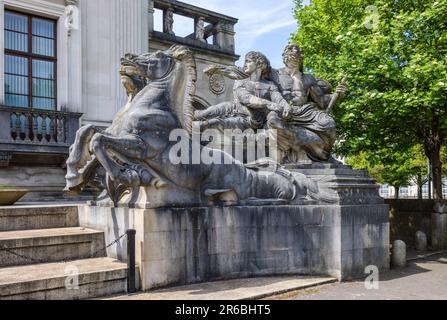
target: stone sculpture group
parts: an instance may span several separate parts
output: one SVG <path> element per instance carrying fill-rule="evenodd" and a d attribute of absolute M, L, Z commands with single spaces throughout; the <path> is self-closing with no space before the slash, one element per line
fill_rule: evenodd
<path fill-rule="evenodd" d="M 269 60 L 260 52 L 251 52 L 246 55 L 244 69 L 231 66 L 210 66 L 205 72 L 210 76 L 220 74 L 235 80 L 234 91 L 234 101 L 222 103 L 203 110 L 195 110 L 193 104 L 197 75 L 195 60 L 191 51 L 183 46 L 174 45 L 169 50 L 139 55 L 127 54 L 122 58 L 120 72 L 123 84 L 129 96 L 128 102 L 118 114 L 109 128 L 103 130 L 91 125 L 82 127 L 78 132 L 67 163 L 66 191 L 77 193 L 89 185 L 100 187 L 116 205 L 125 198 L 127 203 L 141 202 L 141 189 L 151 188 L 152 192 L 170 193 L 163 200 L 167 206 L 175 204 L 180 194 L 186 195 L 182 201 L 182 205 L 224 201 L 240 204 L 260 201 L 293 203 L 305 199 L 321 199 L 329 201 L 331 197 L 324 190 L 324 186 L 319 185 L 300 173 L 287 171 L 280 165 L 310 161 L 331 161 L 331 152 L 336 136 L 335 122 L 328 112 L 343 95 L 346 89 L 343 82 L 338 86 L 335 94 L 331 94 L 331 85 L 325 81 L 303 72 L 302 56 L 298 46 L 291 44 L 284 51 L 285 68 L 277 70 L 271 68 Z M 169 139 L 172 130 L 183 129 L 191 136 L 195 120 L 202 129 L 215 129 L 223 131 L 227 129 L 269 129 L 269 139 L 275 140 L 279 149 L 270 155 L 270 159 L 259 159 L 254 163 L 244 164 L 223 151 L 202 145 L 200 151 L 214 154 L 224 159 L 223 164 L 175 164 L 170 161 L 170 152 L 176 142 Z M 188 149 L 191 153 L 193 141 L 188 139 Z M 269 170 L 263 170 L 267 162 Z"/>
<path fill-rule="evenodd" d="M 277 70 L 271 68 L 269 60 L 260 52 L 250 52 L 245 56 L 245 68 L 212 66 L 205 71 L 209 74 L 220 73 L 236 81 L 234 88 L 234 102 L 227 102 L 211 107 L 206 110 L 196 112 L 196 119 L 203 121 L 201 128 L 214 128 L 218 129 L 237 128 L 241 130 L 267 128 L 277 134 L 271 138 L 277 140 L 278 152 L 275 156 L 275 160 L 279 163 L 296 163 L 304 160 L 327 161 L 331 160 L 331 151 L 336 138 L 336 127 L 335 122 L 328 112 L 338 100 L 342 98 L 346 90 L 344 82 L 338 86 L 335 94 L 330 94 L 332 87 L 328 82 L 308 74 L 303 74 L 303 61 L 300 49 L 297 45 L 291 44 L 285 48 L 283 53 L 285 68 Z"/>
<path fill-rule="evenodd" d="M 118 114 L 109 128 L 102 130 L 92 125 L 84 126 L 78 131 L 67 162 L 66 190 L 76 193 L 91 185 L 103 190 L 98 199 L 80 207 L 80 224 L 91 229 L 104 231 L 106 239 L 111 242 L 130 228 L 136 229 L 136 261 L 139 267 L 142 291 L 165 286 L 242 277 L 293 274 L 328 274 L 341 280 L 364 276 L 365 267 L 373 265 L 381 271 L 389 269 L 389 209 L 378 194 L 378 187 L 365 170 L 355 170 L 332 159 L 331 150 L 335 140 L 335 123 L 329 112 L 345 91 L 344 80 L 331 95 L 331 86 L 325 81 L 303 73 L 301 52 L 297 46 L 289 45 L 284 52 L 285 69 L 273 70 L 268 60 L 261 52 L 247 53 L 244 69 L 230 66 L 211 66 L 204 72 L 212 78 L 231 77 L 234 81 L 234 99 L 199 111 L 194 106 L 197 69 L 192 50 L 176 45 L 167 50 L 140 55 L 128 54 L 122 59 L 120 71 L 122 82 L 128 94 L 128 102 Z M 249 161 L 246 143 L 233 143 L 245 152 L 243 160 L 228 150 L 228 132 L 239 131 L 249 139 L 274 141 L 277 149 Z M 108 257 L 124 260 L 127 254 L 125 245 L 117 244 L 108 249 Z M 204 154 L 220 161 L 205 161 Z M 186 153 L 186 161 L 176 161 Z"/>

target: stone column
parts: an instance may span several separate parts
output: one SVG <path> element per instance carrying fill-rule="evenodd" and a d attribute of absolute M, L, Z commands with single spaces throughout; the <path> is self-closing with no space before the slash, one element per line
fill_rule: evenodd
<path fill-rule="evenodd" d="M 216 27 L 216 32 L 214 37 L 214 43 L 218 45 L 221 49 L 227 50 L 233 52 L 235 51 L 235 42 L 234 38 L 235 34 L 234 29 L 234 25 L 228 24 L 223 22 L 219 22 Z"/>
<path fill-rule="evenodd" d="M 154 12 L 155 14 L 154 6 L 154 2 L 153 0 L 149 0 L 148 3 L 148 32 L 150 33 L 154 31 Z"/>
<path fill-rule="evenodd" d="M 114 81 L 116 88 L 114 91 L 117 95 L 115 108 L 115 112 L 121 109 L 125 104 L 127 100 L 127 95 L 121 83 L 121 79 L 118 72 L 120 65 L 120 60 L 127 52 L 138 53 L 149 52 L 148 39 L 149 38 L 148 31 L 148 4 L 147 0 L 135 0 L 131 1 L 125 0 L 107 0 L 114 5 L 114 21 L 112 25 L 115 35 L 114 40 L 113 65 L 112 70 L 115 72 Z"/>
<path fill-rule="evenodd" d="M 83 23 L 83 40 L 84 54 L 83 68 L 84 98 L 83 103 L 86 122 L 104 126 L 108 126 L 116 113 L 125 105 L 127 98 L 125 91 L 121 84 L 119 73 L 120 59 L 126 53 L 142 53 L 148 51 L 149 23 L 148 0 L 96 0 L 94 1 L 83 1 L 82 15 Z"/>
<path fill-rule="evenodd" d="M 82 21 L 81 12 L 83 9 L 83 4 L 84 0 L 65 0 L 66 9 L 64 15 L 64 20 L 65 20 L 63 28 L 64 34 L 59 36 L 63 41 L 57 45 L 66 45 L 67 56 L 64 62 L 64 66 L 61 71 L 66 70 L 65 79 L 66 83 L 65 87 L 67 91 L 64 95 L 66 100 L 66 104 L 62 103 L 61 105 L 61 109 L 65 109 L 64 104 L 68 107 L 67 111 L 78 112 L 82 112 L 82 65 L 83 61 L 82 48 Z M 58 81 L 62 81 L 61 76 Z"/>
<path fill-rule="evenodd" d="M 4 39 L 4 4 L 2 0 L 0 3 L 0 75 L 2 75 L 0 78 L 0 105 L 5 103 L 4 92 Z"/>

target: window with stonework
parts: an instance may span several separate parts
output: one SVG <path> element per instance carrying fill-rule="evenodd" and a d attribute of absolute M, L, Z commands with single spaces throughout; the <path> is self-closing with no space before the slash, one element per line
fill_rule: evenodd
<path fill-rule="evenodd" d="M 389 197 L 389 186 L 387 185 L 381 185 L 380 190 L 379 189 L 380 196 L 385 198 Z"/>
<path fill-rule="evenodd" d="M 4 27 L 5 37 L 5 101 L 7 106 L 35 109 L 55 110 L 57 97 L 56 94 L 56 67 L 57 63 L 56 36 L 56 21 L 45 18 L 12 11 L 5 11 Z"/>
<path fill-rule="evenodd" d="M 399 197 L 406 198 L 404 197 L 409 197 L 409 188 L 408 186 L 404 186 L 404 187 L 399 188 Z"/>
<path fill-rule="evenodd" d="M 425 183 L 422 187 L 422 195 L 424 199 L 428 199 L 429 197 L 429 187 L 428 183 Z"/>
<path fill-rule="evenodd" d="M 443 197 L 443 199 L 447 199 L 447 177 L 444 177 L 442 180 Z"/>

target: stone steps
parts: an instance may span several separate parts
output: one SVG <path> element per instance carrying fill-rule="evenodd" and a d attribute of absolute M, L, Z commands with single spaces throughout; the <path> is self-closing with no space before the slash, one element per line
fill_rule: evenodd
<path fill-rule="evenodd" d="M 66 263 L 52 263 L 10 267 L 6 268 L 0 268 L 0 300 L 54 300 L 89 299 L 102 296 L 106 296 L 125 293 L 127 288 L 126 280 L 127 270 L 126 264 L 110 258 L 103 257 L 91 259 L 77 260 Z"/>
<path fill-rule="evenodd" d="M 0 207 L 0 232 L 7 231 L 43 229 L 74 227 L 79 226 L 78 213 L 78 209 L 76 205 L 56 206 L 47 205 L 49 206 L 26 206 L 4 207 Z"/>
<path fill-rule="evenodd" d="M 104 247 L 104 233 L 95 230 L 78 227 L 72 227 L 68 228 L 60 228 L 31 230 L 9 231 L 0 232 L 0 267 L 16 266 L 21 265 L 33 264 L 41 262 L 54 262 L 104 256 L 105 252 L 96 252 Z M 3 250 L 1 248 L 6 248 L 14 253 Z"/>
<path fill-rule="evenodd" d="M 102 250 L 105 246 L 104 232 L 86 228 L 79 227 L 78 209 L 76 205 L 59 205 L 43 204 L 37 205 L 6 207 L 0 207 L 0 300 L 25 300 L 30 299 L 45 300 L 61 299 L 65 300 L 80 299 L 88 299 L 125 293 L 127 289 L 127 264 L 105 257 L 106 253 Z M 73 288 L 77 282 L 79 289 Z M 136 282 L 137 288 L 139 283 L 138 278 Z"/>

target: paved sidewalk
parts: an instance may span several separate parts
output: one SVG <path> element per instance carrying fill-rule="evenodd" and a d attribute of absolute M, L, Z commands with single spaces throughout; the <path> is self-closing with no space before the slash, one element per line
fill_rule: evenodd
<path fill-rule="evenodd" d="M 443 300 L 447 299 L 447 254 L 443 253 L 438 255 L 428 257 L 424 259 L 410 261 L 406 268 L 394 269 L 380 277 L 379 290 L 367 290 L 363 281 L 331 284 L 316 287 L 306 290 L 302 290 L 268 298 L 274 300 Z"/>
<path fill-rule="evenodd" d="M 249 300 L 260 299 L 264 297 L 300 289 L 307 288 L 337 281 L 335 278 L 325 277 L 293 276 L 283 277 L 268 277 L 230 280 L 204 283 L 157 290 L 129 296 L 125 295 L 108 298 L 104 300 Z"/>

